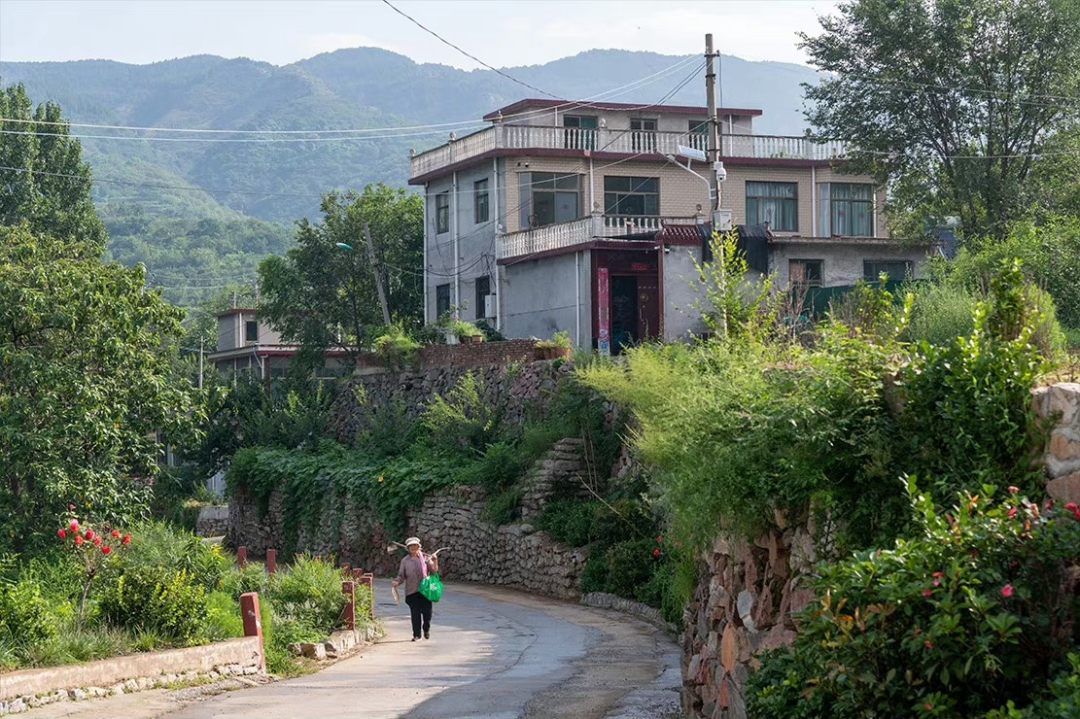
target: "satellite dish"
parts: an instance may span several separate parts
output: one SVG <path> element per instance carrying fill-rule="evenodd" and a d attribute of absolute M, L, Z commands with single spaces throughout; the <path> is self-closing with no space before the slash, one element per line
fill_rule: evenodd
<path fill-rule="evenodd" d="M 677 149 L 677 153 L 678 155 L 686 158 L 703 162 L 707 161 L 706 155 L 703 151 L 690 147 L 679 145 Z"/>

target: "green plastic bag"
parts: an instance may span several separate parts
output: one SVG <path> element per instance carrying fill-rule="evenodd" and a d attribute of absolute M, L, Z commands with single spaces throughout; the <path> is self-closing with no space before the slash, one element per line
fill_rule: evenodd
<path fill-rule="evenodd" d="M 438 574 L 433 573 L 425 577 L 422 581 L 419 587 L 419 592 L 425 597 L 434 603 L 439 601 L 443 593 L 443 585 Z"/>

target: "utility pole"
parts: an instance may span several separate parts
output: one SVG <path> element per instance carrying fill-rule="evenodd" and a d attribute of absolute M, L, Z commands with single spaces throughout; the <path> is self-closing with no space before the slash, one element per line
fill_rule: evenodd
<path fill-rule="evenodd" d="M 198 389 L 203 390 L 204 355 L 204 340 L 200 339 L 198 374 Z"/>
<path fill-rule="evenodd" d="M 391 317 L 389 312 L 379 264 L 374 252 L 372 239 L 369 226 L 366 221 L 364 224 L 369 260 L 374 270 L 378 294 L 385 324 L 390 326 L 391 322 Z"/>
<path fill-rule="evenodd" d="M 720 187 L 722 168 L 719 158 L 719 121 L 716 95 L 717 91 L 713 37 L 711 33 L 705 35 L 706 83 L 708 122 L 708 149 L 707 156 L 710 168 L 709 181 L 713 196 L 713 205 L 711 210 L 713 234 L 719 234 Z M 727 310 L 727 286 L 725 270 L 724 239 L 717 243 L 719 250 L 718 264 L 721 300 L 720 315 L 721 334 L 725 339 L 728 333 Z"/>

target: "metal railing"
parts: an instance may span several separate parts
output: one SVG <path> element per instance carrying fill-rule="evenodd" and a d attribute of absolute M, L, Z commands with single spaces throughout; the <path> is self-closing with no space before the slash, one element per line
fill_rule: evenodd
<path fill-rule="evenodd" d="M 598 238 L 609 238 L 661 230 L 665 225 L 678 224 L 694 224 L 705 221 L 704 217 L 699 218 L 643 216 L 639 217 L 611 216 L 597 214 L 569 222 L 559 223 L 498 236 L 498 259 L 517 257 L 584 244 Z"/>
<path fill-rule="evenodd" d="M 601 151 L 625 154 L 677 154 L 679 145 L 705 151 L 707 144 L 707 135 L 696 132 L 646 131 L 603 128 L 598 129 L 499 124 L 451 141 L 444 145 L 414 155 L 412 159 L 412 177 L 418 177 L 459 161 L 466 160 L 496 149 L 548 149 Z M 721 134 L 721 155 L 726 158 L 791 159 L 822 161 L 843 158 L 846 151 L 845 143 L 835 141 L 822 141 L 807 137 L 787 136 Z"/>

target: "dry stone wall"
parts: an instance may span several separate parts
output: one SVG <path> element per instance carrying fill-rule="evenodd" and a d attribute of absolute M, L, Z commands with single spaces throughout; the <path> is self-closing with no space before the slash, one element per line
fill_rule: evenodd
<path fill-rule="evenodd" d="M 440 556 L 440 568 L 445 578 L 513 587 L 558 598 L 574 599 L 580 596 L 579 580 L 588 552 L 557 543 L 530 522 L 541 513 L 553 490 L 563 481 L 578 484 L 586 469 L 583 443 L 576 438 L 558 441 L 549 453 L 538 460 L 523 483 L 522 521 L 500 527 L 485 520 L 486 497 L 480 487 L 460 486 L 428 498 L 408 515 L 409 534 L 419 536 L 429 550 L 448 547 Z M 296 551 L 338 557 L 340 562 L 385 576 L 395 574 L 402 554 L 386 551 L 390 541 L 403 541 L 405 537 L 387 537 L 380 522 L 368 507 L 350 501 L 337 501 L 328 495 L 320 509 L 318 526 L 298 528 Z M 265 515 L 252 497 L 234 497 L 229 515 L 229 538 L 233 546 L 246 546 L 250 556 L 264 555 L 266 549 L 285 547 L 287 529 L 280 491 L 272 492 Z"/>
<path fill-rule="evenodd" d="M 797 627 L 792 616 L 815 601 L 806 581 L 818 561 L 831 558 L 828 528 L 817 528 L 812 520 L 804 526 L 787 526 L 784 516 L 778 515 L 775 529 L 753 540 L 724 536 L 716 540 L 710 552 L 702 558 L 698 584 L 684 615 L 682 703 L 685 715 L 694 719 L 746 719 L 746 679 L 759 664 L 756 654 L 763 650 L 788 645 L 795 640 Z M 1041 460 L 1047 475 L 1047 494 L 1060 503 L 1080 503 L 1080 384 L 1064 383 L 1036 389 L 1033 393 L 1033 410 L 1052 427 Z"/>

